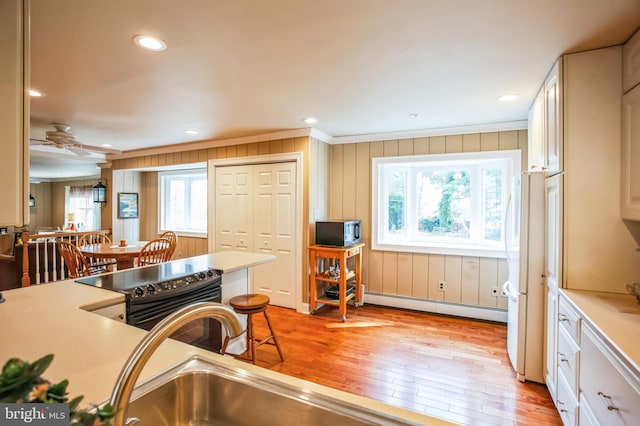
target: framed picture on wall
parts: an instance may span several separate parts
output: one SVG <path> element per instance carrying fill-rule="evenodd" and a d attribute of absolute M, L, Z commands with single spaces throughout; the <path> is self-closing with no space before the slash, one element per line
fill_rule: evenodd
<path fill-rule="evenodd" d="M 139 218 L 138 193 L 117 193 L 118 201 L 118 219 L 135 218 Z"/>

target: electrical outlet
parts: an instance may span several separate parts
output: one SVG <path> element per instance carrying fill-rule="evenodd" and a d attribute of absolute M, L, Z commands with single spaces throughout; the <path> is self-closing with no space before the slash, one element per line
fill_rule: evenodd
<path fill-rule="evenodd" d="M 446 281 L 443 280 L 439 281 L 439 286 L 438 284 L 439 291 L 445 291 L 445 282 Z"/>
<path fill-rule="evenodd" d="M 494 296 L 498 296 L 499 292 L 499 290 L 497 286 L 494 286 L 492 289 L 492 295 Z"/>

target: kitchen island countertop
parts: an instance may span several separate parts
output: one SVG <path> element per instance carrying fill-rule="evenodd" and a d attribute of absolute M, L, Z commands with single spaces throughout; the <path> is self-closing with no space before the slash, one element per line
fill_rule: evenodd
<path fill-rule="evenodd" d="M 103 317 L 87 311 L 124 302 L 124 295 L 68 280 L 2 292 L 6 301 L 0 304 L 0 362 L 3 366 L 9 358 L 18 357 L 31 362 L 49 353 L 54 354 L 54 360 L 44 376 L 55 383 L 66 378 L 70 383 L 68 389 L 70 397 L 84 395 L 83 404 L 100 403 L 110 398 L 117 377 L 130 354 L 147 332 L 141 329 Z M 418 423 L 439 425 L 450 424 L 443 421 L 379 402 L 288 376 L 230 358 L 224 357 L 172 339 L 167 339 L 152 356 L 140 376 L 139 382 L 193 355 L 198 355 L 231 367 L 240 367 L 252 373 L 277 381 L 304 387 L 315 392 Z M 241 262 L 238 252 L 211 254 L 213 266 L 227 272 L 251 266 Z M 262 263 L 259 258 L 248 256 L 244 261 Z M 269 255 L 258 255 L 263 261 L 269 261 Z"/>

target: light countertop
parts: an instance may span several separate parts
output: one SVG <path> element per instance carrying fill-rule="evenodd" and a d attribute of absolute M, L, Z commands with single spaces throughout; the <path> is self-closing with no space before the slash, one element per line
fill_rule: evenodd
<path fill-rule="evenodd" d="M 9 358 L 18 357 L 31 362 L 49 353 L 54 354 L 54 360 L 43 376 L 55 383 L 66 378 L 70 383 L 68 389 L 70 397 L 84 395 L 83 404 L 100 403 L 110 398 L 116 379 L 127 358 L 147 332 L 143 330 L 85 311 L 124 302 L 124 295 L 68 280 L 2 292 L 6 301 L 0 304 L 0 368 Z M 140 377 L 141 381 L 193 355 L 199 355 L 226 366 L 239 367 L 266 378 L 306 388 L 319 393 L 419 423 L 440 425 L 449 424 L 420 414 L 288 376 L 191 346 L 168 338 L 159 348 L 148 362 Z M 270 260 L 268 255 L 252 256 L 248 253 L 228 252 L 209 255 L 216 266 L 226 272 L 241 269 L 240 254 L 245 256 L 245 265 L 262 263 Z"/>
<path fill-rule="evenodd" d="M 259 265 L 265 263 L 271 262 L 275 260 L 275 255 L 239 251 L 224 251 L 215 253 L 202 255 L 173 261 L 173 263 L 187 262 L 196 263 L 206 263 L 210 267 L 221 271 L 224 273 L 230 273 L 242 269 Z"/>
<path fill-rule="evenodd" d="M 640 377 L 640 305 L 632 295 L 566 289 L 561 291 L 574 305 L 593 329 L 612 345 L 620 358 L 634 372 L 636 376 Z"/>

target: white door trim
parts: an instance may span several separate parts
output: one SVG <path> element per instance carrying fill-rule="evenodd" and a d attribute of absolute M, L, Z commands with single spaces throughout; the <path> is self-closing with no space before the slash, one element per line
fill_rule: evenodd
<path fill-rule="evenodd" d="M 215 207 L 216 187 L 216 167 L 228 166 L 261 164 L 285 162 L 295 162 L 296 166 L 296 202 L 295 211 L 296 225 L 295 244 L 296 248 L 295 253 L 295 272 L 296 282 L 294 286 L 294 294 L 296 310 L 304 313 L 305 307 L 301 299 L 302 283 L 302 267 L 303 263 L 302 254 L 303 253 L 302 246 L 303 242 L 302 237 L 302 188 L 303 178 L 302 174 L 303 152 L 292 152 L 286 153 L 208 160 L 207 164 L 208 184 L 208 200 L 207 204 L 209 213 L 208 218 L 208 251 L 214 254 L 216 245 L 215 237 L 216 217 Z"/>

